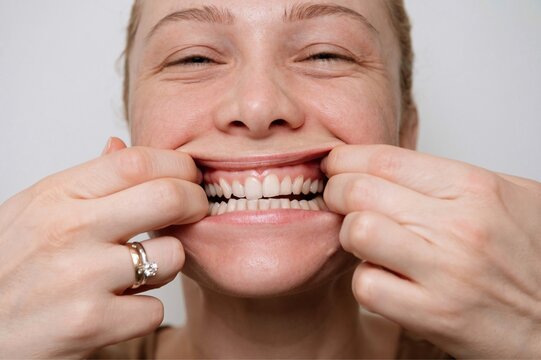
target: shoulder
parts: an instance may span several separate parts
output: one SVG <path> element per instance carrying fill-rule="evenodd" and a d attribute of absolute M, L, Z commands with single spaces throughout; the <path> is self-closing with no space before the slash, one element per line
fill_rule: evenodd
<path fill-rule="evenodd" d="M 149 359 L 157 357 L 156 356 L 158 337 L 164 332 L 171 328 L 167 326 L 162 326 L 153 332 L 145 336 L 128 340 L 117 344 L 110 345 L 95 351 L 87 358 L 91 359 Z"/>

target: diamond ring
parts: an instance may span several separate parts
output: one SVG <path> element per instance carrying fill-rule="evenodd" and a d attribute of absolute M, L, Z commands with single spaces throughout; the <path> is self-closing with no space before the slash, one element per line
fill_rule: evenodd
<path fill-rule="evenodd" d="M 143 246 L 140 242 L 133 242 L 128 245 L 134 266 L 135 274 L 135 281 L 131 288 L 134 289 L 139 287 L 145 284 L 148 278 L 152 277 L 156 275 L 158 270 L 158 266 L 156 262 L 149 261 L 145 250 Z"/>

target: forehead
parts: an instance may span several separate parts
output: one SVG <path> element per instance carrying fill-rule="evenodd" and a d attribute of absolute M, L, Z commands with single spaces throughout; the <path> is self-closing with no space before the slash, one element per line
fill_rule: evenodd
<path fill-rule="evenodd" d="M 166 0 L 154 1 L 144 0 L 140 2 L 141 8 L 140 31 L 147 34 L 159 21 L 168 15 L 178 11 L 194 8 L 201 9 L 208 6 L 230 13 L 235 24 L 252 26 L 277 23 L 284 19 L 284 14 L 291 13 L 293 9 L 313 5 L 331 5 L 358 13 L 368 20 L 369 24 L 384 36 L 390 29 L 390 23 L 388 19 L 386 0 L 271 0 Z"/>

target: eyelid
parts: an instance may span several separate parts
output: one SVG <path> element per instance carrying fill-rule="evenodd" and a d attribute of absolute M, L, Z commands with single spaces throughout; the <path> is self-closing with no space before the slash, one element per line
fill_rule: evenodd
<path fill-rule="evenodd" d="M 347 49 L 341 46 L 335 44 L 323 43 L 318 43 L 316 44 L 311 44 L 301 50 L 301 51 L 305 51 L 309 54 L 303 56 L 303 58 L 307 58 L 316 55 L 325 53 L 326 54 L 331 54 L 343 59 L 344 60 L 350 60 L 359 63 L 363 60 L 360 57 Z"/>

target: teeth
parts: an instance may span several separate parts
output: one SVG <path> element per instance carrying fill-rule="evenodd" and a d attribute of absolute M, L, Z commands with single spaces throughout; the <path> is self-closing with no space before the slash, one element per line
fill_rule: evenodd
<path fill-rule="evenodd" d="M 203 185 L 206 193 L 208 197 L 223 197 L 229 200 L 233 195 L 237 198 L 245 198 L 248 200 L 254 200 L 262 198 L 270 198 L 282 195 L 304 195 L 321 193 L 324 188 L 324 183 L 323 179 L 306 179 L 302 176 L 298 176 L 292 181 L 291 176 L 285 176 L 281 182 L 276 174 L 270 174 L 264 178 L 262 182 L 257 178 L 253 176 L 247 177 L 243 185 L 237 180 L 233 180 L 232 185 L 226 180 L 221 177 L 217 183 L 207 183 Z"/>
<path fill-rule="evenodd" d="M 294 195 L 298 195 L 301 193 L 302 189 L 303 182 L 303 178 L 302 176 L 298 176 L 294 181 L 292 185 L 292 192 Z"/>
<path fill-rule="evenodd" d="M 236 210 L 237 200 L 235 199 L 230 199 L 227 203 L 227 212 L 231 212 Z"/>
<path fill-rule="evenodd" d="M 222 201 L 219 206 L 217 214 L 220 215 L 226 212 L 227 208 L 227 203 L 223 201 Z"/>
<path fill-rule="evenodd" d="M 280 207 L 280 199 L 270 199 L 270 208 L 273 209 L 279 209 Z"/>
<path fill-rule="evenodd" d="M 232 189 L 231 187 L 224 179 L 220 178 L 219 183 L 223 191 L 223 195 L 228 199 L 231 197 L 232 193 Z"/>
<path fill-rule="evenodd" d="M 309 189 L 310 192 L 315 194 L 316 193 L 317 193 L 318 186 L 319 182 L 319 180 L 316 180 L 312 182 Z"/>
<path fill-rule="evenodd" d="M 245 199 L 239 199 L 237 202 L 237 211 L 245 211 L 247 208 L 247 200 Z"/>
<path fill-rule="evenodd" d="M 290 200 L 285 198 L 275 199 L 253 199 L 249 200 L 245 199 L 229 199 L 226 203 L 226 201 L 210 203 L 208 214 L 212 216 L 237 211 L 244 211 L 249 210 L 253 211 L 275 209 L 295 209 L 313 211 L 328 210 L 322 197 L 319 196 L 311 200 Z"/>
<path fill-rule="evenodd" d="M 242 185 L 238 182 L 240 181 L 234 180 L 232 185 L 232 189 L 233 195 L 239 198 L 241 198 L 245 196 L 244 188 L 243 185 Z"/>
<path fill-rule="evenodd" d="M 216 196 L 216 190 L 213 184 L 209 184 L 209 191 L 211 195 L 212 196 Z"/>
<path fill-rule="evenodd" d="M 254 177 L 249 176 L 245 181 L 245 195 L 247 199 L 257 199 L 262 197 L 262 186 L 260 182 Z"/>
<path fill-rule="evenodd" d="M 264 197 L 271 197 L 278 196 L 280 193 L 280 184 L 279 180 L 277 176 L 273 174 L 266 176 L 263 182 L 262 187 L 262 193 Z"/>
<path fill-rule="evenodd" d="M 220 197 L 224 194 L 223 193 L 221 186 L 217 184 L 214 184 L 214 187 L 216 191 L 216 195 L 219 197 Z"/>
<path fill-rule="evenodd" d="M 286 176 L 282 181 L 280 185 L 280 195 L 288 195 L 292 193 L 292 183 L 291 178 L 290 176 Z"/>
<path fill-rule="evenodd" d="M 302 188 L 302 193 L 306 195 L 307 194 L 310 192 L 311 181 L 312 180 L 308 179 L 303 183 Z"/>
<path fill-rule="evenodd" d="M 320 179 L 318 184 L 317 191 L 318 193 L 322 193 L 324 188 L 324 184 L 322 179 Z"/>
<path fill-rule="evenodd" d="M 247 200 L 247 209 L 250 210 L 258 210 L 258 201 L 257 199 Z"/>

